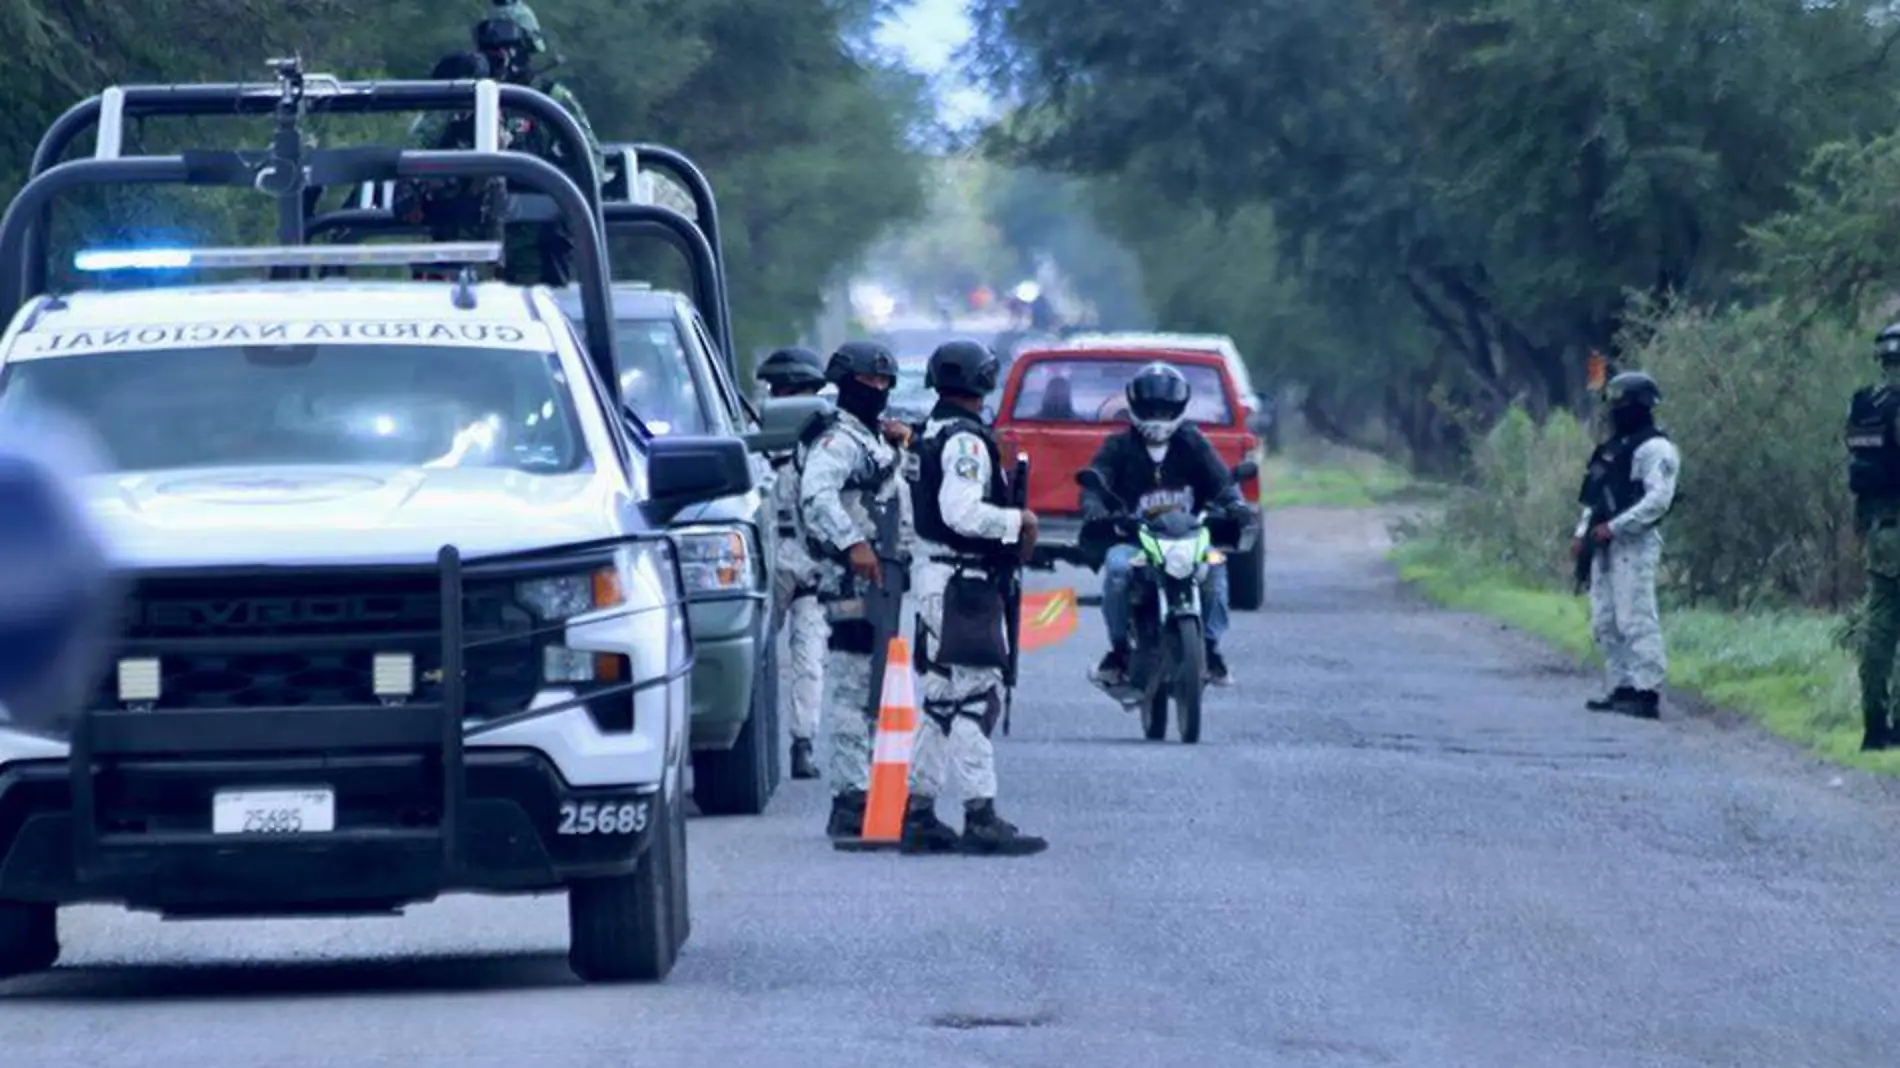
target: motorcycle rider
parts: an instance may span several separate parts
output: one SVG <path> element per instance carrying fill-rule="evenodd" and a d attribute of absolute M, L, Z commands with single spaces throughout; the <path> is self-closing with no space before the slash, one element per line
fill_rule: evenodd
<path fill-rule="evenodd" d="M 767 457 L 775 470 L 774 499 L 778 528 L 774 573 L 773 633 L 789 625 L 791 737 L 791 776 L 798 781 L 820 777 L 812 752 L 822 692 L 828 623 L 817 599 L 818 567 L 806 549 L 798 522 L 797 448 Z M 774 398 L 817 395 L 826 383 L 824 360 L 807 348 L 792 347 L 775 350 L 759 366 L 756 375 Z"/>
<path fill-rule="evenodd" d="M 817 597 L 830 624 L 823 675 L 822 701 L 833 799 L 827 827 L 830 838 L 851 838 L 860 834 L 866 809 L 876 723 L 870 686 L 875 643 L 890 636 L 876 634 L 873 623 L 862 614 L 861 589 L 880 583 L 883 565 L 874 548 L 875 529 L 867 504 L 897 501 L 900 546 L 911 540 L 910 502 L 900 478 L 901 454 L 880 421 L 898 376 L 898 363 L 889 350 L 873 342 L 855 341 L 842 345 L 826 363 L 825 378 L 837 387 L 837 408 L 826 422 L 814 424 L 801 447 L 798 522 L 818 569 Z"/>
<path fill-rule="evenodd" d="M 1045 839 L 1025 835 L 995 813 L 995 753 L 990 737 L 1002 710 L 1003 669 L 1008 656 L 1001 573 L 1015 555 L 1027 562 L 1039 527 L 1034 512 L 1001 506 L 1008 494 L 998 444 L 981 414 L 983 398 L 996 389 L 1000 361 L 974 340 L 953 340 L 938 347 L 928 361 L 925 385 L 940 395 L 918 439 L 912 505 L 916 536 L 912 589 L 917 599 L 916 658 L 923 675 L 922 704 L 901 846 L 904 851 L 1024 855 L 1046 850 Z M 934 807 L 948 761 L 966 806 L 961 839 L 937 818 Z"/>
<path fill-rule="evenodd" d="M 1237 518 L 1245 505 L 1231 471 L 1204 435 L 1183 417 L 1191 396 L 1190 384 L 1180 370 L 1164 362 L 1153 362 L 1140 369 L 1124 387 L 1131 427 L 1105 441 L 1090 464 L 1115 496 L 1144 516 L 1179 509 L 1205 508 L 1213 518 Z M 1105 687 L 1126 684 L 1132 563 L 1140 551 L 1133 544 L 1111 546 L 1103 564 L 1102 608 L 1111 648 L 1090 676 Z M 1210 566 L 1204 619 L 1209 684 L 1230 685 L 1232 680 L 1218 644 L 1228 625 L 1228 579 L 1223 561 Z M 1109 516 L 1112 510 L 1099 493 L 1085 488 L 1081 496 L 1084 522 Z"/>
<path fill-rule="evenodd" d="M 599 167 L 605 166 L 605 153 L 578 98 L 563 82 L 538 74 L 533 68 L 534 57 L 548 51 L 548 43 L 532 8 L 520 0 L 492 0 L 494 12 L 472 28 L 475 47 L 487 58 L 495 78 L 540 90 L 573 115 Z M 503 278 L 514 284 L 566 285 L 570 278 L 573 241 L 563 220 L 515 223 L 504 228 L 505 250 Z M 567 160 L 552 136 L 527 117 L 509 116 L 507 122 L 517 148 L 565 169 Z"/>

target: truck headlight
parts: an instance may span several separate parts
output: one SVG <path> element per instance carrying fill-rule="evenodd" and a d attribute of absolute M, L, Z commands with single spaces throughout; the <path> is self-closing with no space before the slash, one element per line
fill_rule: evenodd
<path fill-rule="evenodd" d="M 742 590 L 751 578 L 753 565 L 750 539 L 743 529 L 731 527 L 692 528 L 671 532 L 678 547 L 681 570 L 688 596 L 699 593 Z"/>
<path fill-rule="evenodd" d="M 516 595 L 521 604 L 543 622 L 557 622 L 623 604 L 626 599 L 619 566 L 610 564 L 590 571 L 525 580 L 517 584 Z M 551 683 L 568 683 L 618 680 L 623 674 L 624 657 L 571 649 L 556 643 L 543 648 L 544 680 Z"/>

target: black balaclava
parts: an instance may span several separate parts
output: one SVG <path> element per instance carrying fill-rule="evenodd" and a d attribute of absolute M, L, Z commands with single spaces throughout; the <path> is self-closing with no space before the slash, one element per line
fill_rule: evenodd
<path fill-rule="evenodd" d="M 1643 404 L 1628 403 L 1612 407 L 1610 414 L 1615 433 L 1620 436 L 1632 434 L 1648 428 L 1653 424 L 1653 411 Z"/>
<path fill-rule="evenodd" d="M 853 376 L 847 376 L 837 383 L 839 408 L 855 416 L 868 426 L 875 429 L 888 401 L 890 391 L 872 386 Z"/>

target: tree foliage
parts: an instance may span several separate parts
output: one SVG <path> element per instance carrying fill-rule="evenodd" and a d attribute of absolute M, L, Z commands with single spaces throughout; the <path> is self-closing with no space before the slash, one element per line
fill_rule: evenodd
<path fill-rule="evenodd" d="M 1471 436 L 1516 402 L 1537 415 L 1582 403 L 1587 353 L 1615 353 L 1632 298 L 1756 299 L 1750 229 L 1797 203 L 1793 189 L 1817 147 L 1887 134 L 1900 119 L 1891 85 L 1893 30 L 1862 5 L 1754 0 L 1609 0 L 1583 5 L 1527 0 L 1231 0 L 1189 5 L 1116 0 L 976 0 L 979 69 L 1017 108 L 987 142 L 996 156 L 1135 188 L 1103 207 L 1137 229 L 1173 215 L 1213 263 L 1203 271 L 1204 304 L 1238 316 L 1262 305 L 1301 309 L 1280 325 L 1326 335 L 1300 344 L 1299 374 L 1332 394 L 1376 401 L 1416 459 L 1466 452 Z M 1142 252 L 1144 272 L 1169 271 L 1191 243 L 1163 236 Z"/>
<path fill-rule="evenodd" d="M 720 199 L 735 310 L 742 346 L 784 342 L 816 312 L 825 280 L 860 254 L 886 226 L 922 210 L 921 163 L 910 137 L 926 113 L 918 79 L 872 54 L 865 43 L 875 19 L 891 6 L 874 0 L 566 0 L 537 8 L 566 82 L 579 94 L 601 138 L 669 143 L 692 156 L 708 174 Z M 438 56 L 470 46 L 470 28 L 486 13 L 484 0 L 146 0 L 133 6 L 90 0 L 13 0 L 0 6 L 0 32 L 16 46 L 15 61 L 0 78 L 9 105 L 0 116 L 0 194 L 15 188 L 45 125 L 65 108 L 111 83 L 264 80 L 266 58 L 299 52 L 309 68 L 349 76 L 426 77 Z M 213 207 L 202 198 L 114 192 L 111 198 L 88 198 L 81 224 L 114 235 L 240 228 L 264 217 L 253 198 L 218 193 Z M 261 124 L 168 122 L 138 133 L 152 151 L 162 145 L 260 146 L 269 134 Z M 318 136 L 338 143 L 388 135 L 401 126 L 375 120 L 331 118 L 317 126 Z"/>

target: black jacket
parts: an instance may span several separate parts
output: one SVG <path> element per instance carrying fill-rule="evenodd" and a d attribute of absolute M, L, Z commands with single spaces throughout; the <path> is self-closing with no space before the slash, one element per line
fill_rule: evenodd
<path fill-rule="evenodd" d="M 1133 426 L 1105 441 L 1091 463 L 1123 505 L 1139 514 L 1148 505 L 1175 503 L 1189 509 L 1211 507 L 1218 512 L 1241 508 L 1245 504 L 1229 468 L 1198 428 L 1185 422 L 1175 431 L 1159 464 L 1151 459 L 1146 442 Z M 1084 517 L 1115 511 L 1092 490 L 1083 489 L 1082 504 Z"/>

